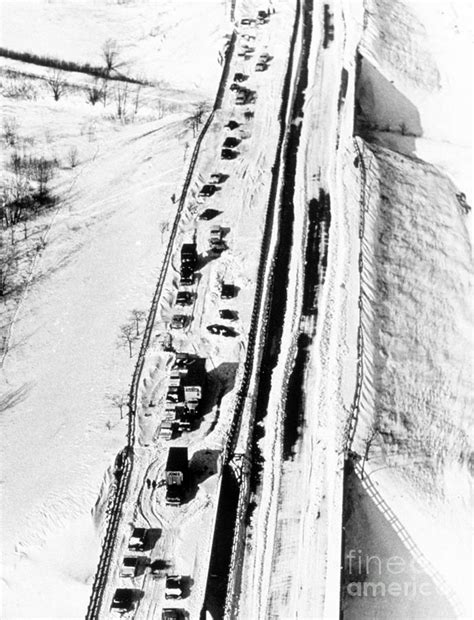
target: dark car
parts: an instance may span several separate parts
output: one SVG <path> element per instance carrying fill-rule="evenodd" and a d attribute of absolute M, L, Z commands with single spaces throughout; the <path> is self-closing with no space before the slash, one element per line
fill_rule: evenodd
<path fill-rule="evenodd" d="M 230 284 L 222 284 L 221 291 L 221 299 L 230 299 L 234 297 L 235 293 L 234 285 Z"/>
<path fill-rule="evenodd" d="M 240 140 L 238 138 L 234 137 L 227 137 L 223 143 L 223 147 L 228 148 L 234 148 L 240 144 Z"/>
<path fill-rule="evenodd" d="M 207 330 L 211 333 L 215 335 L 221 335 L 225 337 L 233 337 L 237 336 L 237 332 L 233 328 L 222 325 L 214 324 L 213 325 L 207 326 Z"/>
<path fill-rule="evenodd" d="M 179 314 L 175 314 L 172 318 L 170 325 L 171 330 L 172 329 L 182 329 L 186 326 L 188 321 L 188 317 L 187 315 Z"/>
<path fill-rule="evenodd" d="M 133 609 L 134 605 L 134 590 L 124 588 L 116 589 L 111 605 L 110 610 L 129 611 Z"/>
<path fill-rule="evenodd" d="M 221 152 L 221 158 L 224 159 L 231 160 L 236 158 L 238 153 L 235 151 L 231 149 L 225 148 L 223 148 Z"/>
<path fill-rule="evenodd" d="M 224 175 L 220 173 L 214 173 L 210 175 L 210 183 L 217 184 L 219 184 L 223 182 L 227 177 Z"/>
<path fill-rule="evenodd" d="M 236 72 L 234 76 L 234 81 L 237 82 L 242 82 L 248 79 L 248 76 L 240 72 Z M 236 86 L 238 86 L 237 84 Z"/>
<path fill-rule="evenodd" d="M 231 84 L 230 89 L 232 91 L 239 91 L 241 88 L 241 86 L 235 82 Z"/>
<path fill-rule="evenodd" d="M 204 185 L 199 193 L 200 196 L 204 196 L 208 197 L 213 195 L 216 191 L 216 189 L 215 185 L 209 184 L 205 184 L 207 185 Z"/>
<path fill-rule="evenodd" d="M 221 213 L 220 211 L 213 209 L 206 209 L 199 215 L 199 219 L 204 220 L 210 220 L 212 219 Z"/>
<path fill-rule="evenodd" d="M 180 284 L 185 285 L 192 285 L 194 282 L 194 272 L 192 268 L 188 269 L 183 269 L 182 267 L 180 277 Z"/>
<path fill-rule="evenodd" d="M 239 123 L 234 120 L 230 120 L 225 126 L 226 127 L 232 130 L 233 130 L 239 127 L 240 125 Z"/>
<path fill-rule="evenodd" d="M 176 304 L 180 306 L 184 306 L 192 304 L 193 300 L 193 295 L 191 292 L 185 291 L 178 291 L 176 300 Z"/>
<path fill-rule="evenodd" d="M 235 321 L 238 319 L 238 315 L 237 311 L 228 309 L 221 309 L 220 311 L 219 309 L 219 314 L 220 318 L 226 320 Z"/>
<path fill-rule="evenodd" d="M 172 608 L 168 609 L 163 609 L 162 612 L 162 620 L 184 620 L 186 617 L 185 612 L 181 609 Z"/>

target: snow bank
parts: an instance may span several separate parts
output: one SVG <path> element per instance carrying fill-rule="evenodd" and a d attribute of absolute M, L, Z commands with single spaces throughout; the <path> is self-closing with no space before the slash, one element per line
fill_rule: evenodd
<path fill-rule="evenodd" d="M 471 86 L 472 64 L 472 3 L 460 1 L 427 3 L 414 0 L 368 0 L 366 4 L 364 32 L 359 49 L 362 58 L 358 87 L 358 100 L 361 112 L 371 131 L 371 136 L 381 144 L 404 153 L 417 155 L 448 173 L 458 188 L 472 200 L 472 163 L 470 145 L 472 130 L 472 93 Z"/>
<path fill-rule="evenodd" d="M 450 180 L 431 165 L 399 155 L 381 147 L 374 146 L 364 150 L 366 177 L 366 232 L 364 238 L 364 265 L 362 285 L 366 311 L 363 318 L 366 370 L 362 389 L 361 408 L 354 450 L 363 455 L 372 427 L 377 431 L 367 470 L 372 481 L 432 566 L 468 608 L 466 597 L 470 575 L 470 554 L 467 544 L 470 520 L 469 467 L 470 452 L 469 430 L 472 426 L 472 369 L 470 352 L 473 344 L 472 301 L 473 268 L 470 257 L 470 245 L 464 213 L 455 196 L 456 189 Z"/>

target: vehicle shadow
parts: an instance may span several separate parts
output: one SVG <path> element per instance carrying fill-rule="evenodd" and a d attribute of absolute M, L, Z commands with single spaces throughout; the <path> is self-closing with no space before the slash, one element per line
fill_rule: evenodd
<path fill-rule="evenodd" d="M 190 472 L 191 482 L 190 487 L 197 486 L 213 475 L 217 473 L 219 458 L 221 453 L 220 450 L 203 449 L 195 452 L 191 458 L 190 463 Z"/>
<path fill-rule="evenodd" d="M 206 255 L 202 254 L 199 255 L 197 264 L 196 269 L 199 270 L 203 269 L 206 265 L 220 257 L 221 251 L 220 253 L 208 251 Z"/>
<path fill-rule="evenodd" d="M 207 383 L 206 396 L 202 404 L 202 411 L 203 415 L 209 413 L 216 404 L 219 408 L 223 397 L 234 388 L 236 375 L 238 366 L 238 362 L 224 362 L 212 370 L 207 375 Z"/>
<path fill-rule="evenodd" d="M 147 531 L 144 546 L 144 551 L 149 551 L 153 549 L 161 536 L 162 532 L 161 528 L 152 528 Z"/>
<path fill-rule="evenodd" d="M 171 562 L 160 558 L 152 561 L 146 565 L 150 570 L 151 574 L 154 576 L 164 576 L 171 566 Z"/>

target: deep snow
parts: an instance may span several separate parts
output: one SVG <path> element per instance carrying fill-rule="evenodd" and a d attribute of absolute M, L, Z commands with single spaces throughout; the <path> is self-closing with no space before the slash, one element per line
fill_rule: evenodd
<path fill-rule="evenodd" d="M 126 423 L 109 397 L 127 393 L 134 362 L 118 341 L 120 325 L 128 322 L 132 309 L 148 310 L 168 233 L 161 226 L 172 218 L 175 208 L 170 197 L 179 194 L 194 138 L 184 123 L 195 102 L 214 94 L 221 71 L 216 48 L 222 48 L 226 19 L 221 3 L 162 3 L 146 2 L 131 6 L 88 2 L 71 4 L 42 2 L 20 3 L 2 3 L 2 45 L 95 64 L 105 34 L 123 38 L 128 33 L 127 51 L 150 63 L 150 79 L 172 81 L 172 88 L 143 89 L 143 106 L 135 122 L 124 124 L 114 119 L 115 108 L 90 107 L 81 91 L 73 91 L 56 103 L 40 83 L 36 101 L 2 99 L 3 113 L 17 117 L 21 134 L 38 153 L 55 151 L 62 164 L 53 186 L 60 199 L 57 209 L 37 223 L 49 241 L 33 267 L 32 279 L 17 314 L 2 372 L 2 514 L 2 610 L 5 617 L 83 617 L 99 554 L 105 504 L 110 482 L 109 468 L 125 441 Z M 153 57 L 142 53 L 143 40 L 123 15 L 134 16 L 131 23 L 151 30 L 164 21 L 179 22 L 180 36 L 179 57 L 174 46 L 164 41 Z M 72 144 L 78 147 L 79 165 L 71 170 L 65 160 Z M 42 69 L 6 62 L 7 66 L 41 76 Z M 68 78 L 81 85 L 90 79 L 76 73 Z M 176 99 L 173 110 L 156 102 Z M 129 63 L 127 73 L 134 73 L 140 68 Z M 203 7 L 213 10 L 202 20 Z M 192 85 L 187 81 L 195 66 Z M 202 31 L 204 41 L 193 34 Z M 170 72 L 161 75 L 163 66 Z M 69 40 L 75 45 L 66 49 Z"/>

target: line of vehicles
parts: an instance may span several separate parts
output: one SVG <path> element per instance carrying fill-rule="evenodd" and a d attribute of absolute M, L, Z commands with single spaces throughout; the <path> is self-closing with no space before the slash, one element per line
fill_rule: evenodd
<path fill-rule="evenodd" d="M 158 436 L 162 439 L 171 440 L 181 433 L 192 431 L 199 416 L 207 379 L 205 367 L 206 360 L 196 355 L 182 352 L 174 352 L 175 356 L 168 377 L 164 415 L 159 428 Z M 182 575 L 164 572 L 168 563 L 158 560 L 151 562 L 147 552 L 153 549 L 159 536 L 159 531 L 133 526 L 128 543 L 128 552 L 122 559 L 119 574 L 122 579 L 133 579 L 149 571 L 152 577 L 165 575 L 165 600 L 179 600 L 187 596 L 191 579 Z M 180 250 L 179 285 L 174 305 L 180 310 L 172 315 L 169 325 L 170 330 L 182 330 L 190 324 L 193 316 L 183 311 L 194 305 L 198 291 L 194 290 L 199 261 L 195 234 L 193 238 L 183 243 Z M 178 507 L 185 502 L 190 484 L 190 470 L 187 446 L 169 446 L 163 479 L 146 482 L 156 488 L 165 487 L 165 502 L 167 506 Z M 123 615 L 134 610 L 145 594 L 142 590 L 135 588 L 116 588 L 109 610 Z M 228 337 L 239 335 L 232 325 L 239 317 L 237 310 L 224 307 L 218 309 L 219 317 L 224 323 L 207 325 L 206 329 L 212 335 Z M 236 93 L 235 105 L 246 105 L 256 103 L 256 92 L 242 84 L 250 77 L 242 72 L 236 72 L 230 90 Z M 208 253 L 217 258 L 228 247 L 225 238 L 229 230 L 216 223 L 209 228 Z M 209 176 L 209 180 L 200 190 L 199 199 L 205 201 L 215 195 L 228 177 L 217 171 Z M 221 147 L 221 159 L 233 160 L 239 156 L 238 147 L 241 141 L 239 137 L 232 135 L 226 137 Z M 161 620 L 184 620 L 189 617 L 187 611 L 179 607 L 164 606 L 161 613 Z M 238 55 L 248 60 L 256 50 L 248 42 L 257 39 L 253 32 L 241 32 L 241 38 L 246 41 Z M 270 11 L 259 10 L 256 18 L 243 18 L 240 24 L 251 28 L 269 22 Z M 239 291 L 232 282 L 221 281 L 219 296 L 222 301 L 233 299 Z M 272 58 L 267 52 L 261 54 L 255 66 L 255 71 L 265 71 Z M 200 220 L 211 220 L 221 212 L 206 206 L 198 216 Z M 231 119 L 226 126 L 231 132 L 240 127 L 241 123 Z M 247 110 L 243 116 L 247 120 L 253 116 L 253 112 Z"/>

